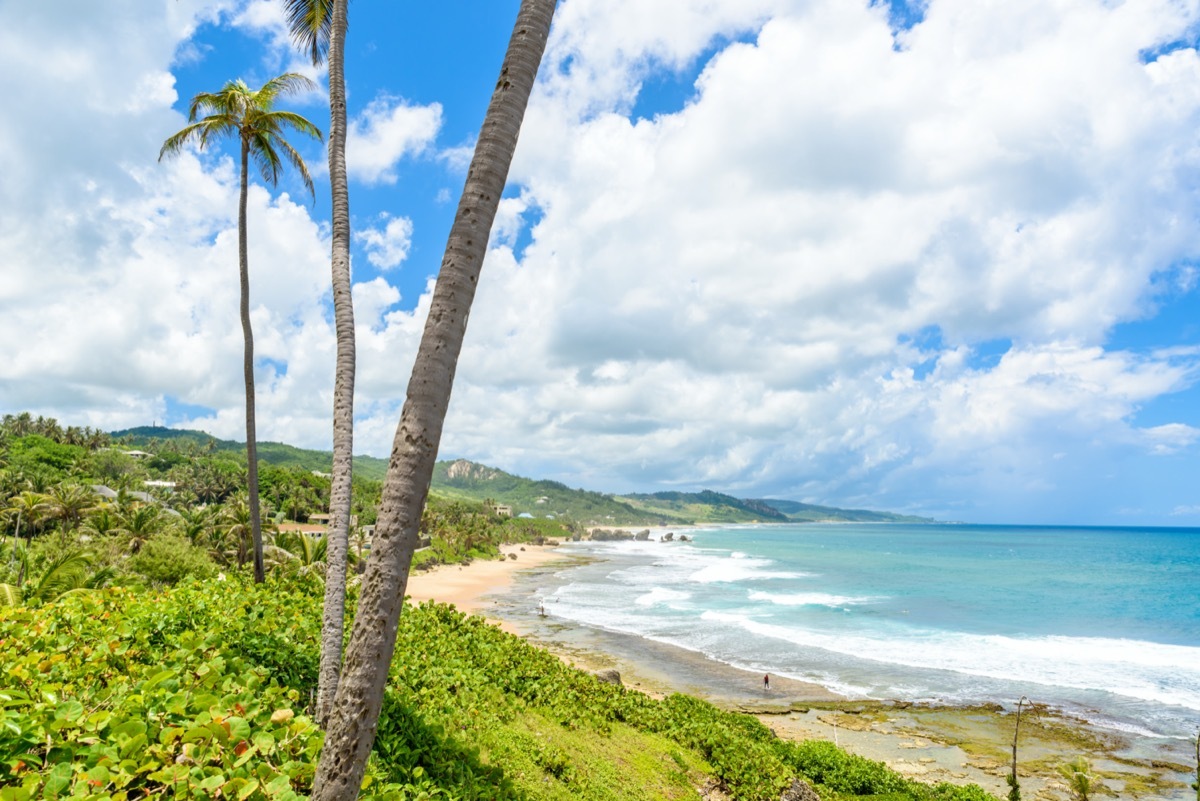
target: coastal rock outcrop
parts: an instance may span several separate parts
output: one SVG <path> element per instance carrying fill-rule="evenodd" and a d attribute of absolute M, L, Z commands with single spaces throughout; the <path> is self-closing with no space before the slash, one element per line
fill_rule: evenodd
<path fill-rule="evenodd" d="M 604 683 L 613 684 L 619 686 L 623 686 L 619 671 L 612 669 L 606 669 L 597 671 L 593 674 L 596 679 Z"/>
<path fill-rule="evenodd" d="M 821 801 L 820 797 L 813 788 L 800 778 L 796 778 L 788 789 L 785 790 L 779 801 Z"/>
<path fill-rule="evenodd" d="M 661 539 L 662 542 L 670 542 L 674 540 L 674 532 L 667 532 Z"/>
<path fill-rule="evenodd" d="M 650 529 L 645 529 L 635 534 L 635 541 L 648 541 L 650 534 Z"/>
<path fill-rule="evenodd" d="M 617 530 L 593 529 L 590 537 L 592 541 L 625 541 L 634 539 L 634 534 L 625 530 Z"/>

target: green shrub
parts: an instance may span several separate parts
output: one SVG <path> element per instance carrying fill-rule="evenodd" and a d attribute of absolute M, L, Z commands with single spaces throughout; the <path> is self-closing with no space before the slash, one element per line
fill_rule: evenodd
<path fill-rule="evenodd" d="M 188 577 L 200 579 L 215 575 L 216 566 L 202 549 L 196 547 L 187 539 L 171 535 L 158 535 L 148 540 L 129 562 L 130 569 L 156 586 L 174 585 Z"/>

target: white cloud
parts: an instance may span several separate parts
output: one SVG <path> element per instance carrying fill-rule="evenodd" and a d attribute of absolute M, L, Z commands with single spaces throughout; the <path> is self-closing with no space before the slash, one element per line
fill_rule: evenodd
<path fill-rule="evenodd" d="M 1173 423 L 1144 429 L 1142 433 L 1151 446 L 1152 452 L 1159 455 L 1173 454 L 1185 449 L 1196 443 L 1200 438 L 1200 429 L 1184 424 Z"/>
<path fill-rule="evenodd" d="M 379 183 L 392 184 L 398 179 L 394 168 L 403 157 L 422 154 L 433 142 L 441 126 L 443 108 L 437 102 L 426 106 L 412 105 L 401 99 L 383 96 L 370 103 L 359 116 L 350 122 L 347 134 L 347 169 L 351 176 L 370 184 Z"/>
<path fill-rule="evenodd" d="M 1143 65 L 1138 54 L 1177 39 L 1200 20 L 1195 3 L 1135 0 L 1116 5 L 1080 0 L 999 4 L 931 0 L 925 21 L 895 41 L 883 8 L 834 0 L 564 0 L 512 174 L 521 191 L 502 202 L 461 361 L 442 451 L 606 491 L 681 486 L 990 520 L 1150 507 L 1123 473 L 1166 469 L 1194 453 L 1200 428 L 1188 417 L 1138 420 L 1146 405 L 1196 385 L 1200 360 L 1195 348 L 1123 350 L 1110 342 L 1117 323 L 1149 318 L 1163 298 L 1194 294 L 1200 227 L 1193 187 L 1200 161 L 1200 57 L 1187 47 Z M 0 248 L 9 255 L 0 289 L 0 341 L 20 344 L 0 366 L 0 406 L 50 411 L 67 420 L 114 427 L 161 419 L 169 398 L 214 409 L 191 422 L 232 438 L 242 431 L 234 210 L 238 178 L 229 159 L 191 155 L 154 165 L 163 136 L 181 126 L 171 72 L 200 22 L 226 18 L 274 42 L 281 36 L 277 10 L 265 4 L 170 2 L 159 19 L 129 0 L 67 26 L 53 12 L 0 11 L 0 77 L 22 116 L 0 118 Z M 260 371 L 260 436 L 327 448 L 334 340 L 328 306 L 328 228 L 288 194 L 250 193 L 251 276 Z M 433 286 L 411 299 L 379 276 L 356 283 L 359 449 L 387 453 Z M 380 96 L 350 127 L 351 176 L 380 193 L 397 181 L 401 160 L 432 153 L 443 109 Z M 630 113 L 648 77 L 704 67 L 683 107 L 634 121 Z M 358 232 L 372 266 L 389 270 L 409 257 L 413 223 L 396 215 Z M 1161 500 L 1150 515 L 1192 504 Z M 138 42 L 112 59 L 110 42 Z"/>
<path fill-rule="evenodd" d="M 407 258 L 411 245 L 413 227 L 411 219 L 401 217 L 393 218 L 385 214 L 380 221 L 385 224 L 383 228 L 367 228 L 354 233 L 354 238 L 363 244 L 367 252 L 368 261 L 383 270 L 389 270 L 397 266 Z"/>

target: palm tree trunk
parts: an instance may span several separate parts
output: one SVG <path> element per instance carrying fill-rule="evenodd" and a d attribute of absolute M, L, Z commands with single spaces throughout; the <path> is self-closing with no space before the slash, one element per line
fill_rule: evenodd
<path fill-rule="evenodd" d="M 255 411 L 254 353 L 250 311 L 247 230 L 248 166 L 249 143 L 243 135 L 241 139 L 241 179 L 239 207 L 240 314 L 244 337 L 244 367 L 249 506 L 252 534 L 255 583 L 262 583 L 265 579 L 259 505 Z"/>
<path fill-rule="evenodd" d="M 344 70 L 344 45 L 347 23 L 347 0 L 334 0 L 328 64 L 329 72 L 330 112 L 329 160 L 332 202 L 332 247 L 331 270 L 337 344 L 333 415 L 333 459 L 329 509 L 331 516 L 326 548 L 326 581 L 316 715 L 318 724 L 325 726 L 336 695 L 341 663 L 344 632 L 346 575 L 352 488 L 353 428 L 353 407 L 355 376 L 355 338 L 350 269 L 350 229 L 349 196 L 345 159 L 346 113 Z"/>
<path fill-rule="evenodd" d="M 491 228 L 508 173 L 526 107 L 546 43 L 557 0 L 523 0 L 480 135 L 448 241 L 395 439 L 368 566 L 363 580 L 357 612 L 312 791 L 312 801 L 352 801 L 357 795 L 374 739 L 421 516 L 433 470 L 456 367 Z"/>

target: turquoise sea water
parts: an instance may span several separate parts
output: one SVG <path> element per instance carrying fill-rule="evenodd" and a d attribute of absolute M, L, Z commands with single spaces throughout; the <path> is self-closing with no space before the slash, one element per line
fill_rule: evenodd
<path fill-rule="evenodd" d="M 674 644 L 739 667 L 812 681 L 852 696 L 952 702 L 1014 701 L 1021 696 L 1059 706 L 1104 725 L 1145 736 L 1182 739 L 1193 736 L 1200 721 L 1200 529 L 1073 528 L 1000 526 L 831 524 L 825 525 L 734 527 L 687 532 L 693 542 L 572 543 L 568 551 L 600 558 L 541 578 L 537 595 L 553 618 Z"/>

